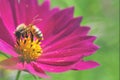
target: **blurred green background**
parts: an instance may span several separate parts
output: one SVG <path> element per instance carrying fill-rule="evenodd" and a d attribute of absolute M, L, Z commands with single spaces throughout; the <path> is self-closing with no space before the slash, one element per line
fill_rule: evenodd
<path fill-rule="evenodd" d="M 83 16 L 83 20 L 82 25 L 87 25 L 91 26 L 91 30 L 90 34 L 92 35 L 96 35 L 98 37 L 96 41 L 94 42 L 97 44 L 101 47 L 95 54 L 91 56 L 86 58 L 87 59 L 89 60 L 90 59 L 94 60 L 100 63 L 101 65 L 101 66 L 94 69 L 83 71 L 70 71 L 63 73 L 57 74 L 51 73 L 47 73 L 52 76 L 52 80 L 119 80 L 119 0 L 51 0 L 51 8 L 58 6 L 62 9 L 67 7 L 74 6 L 75 8 L 75 13 L 74 15 L 75 17 L 79 16 Z M 33 77 L 27 74 L 20 79 L 23 80 L 34 80 Z M 15 72 L 14 75 L 16 75 Z M 2 79 L 0 79 L 0 80 L 4 80 Z"/>

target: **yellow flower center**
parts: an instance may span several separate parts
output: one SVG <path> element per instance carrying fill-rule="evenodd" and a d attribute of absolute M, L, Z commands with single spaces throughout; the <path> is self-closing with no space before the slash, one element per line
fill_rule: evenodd
<path fill-rule="evenodd" d="M 42 49 L 40 45 L 42 43 L 40 42 L 43 38 L 42 37 L 42 33 L 41 32 L 35 25 L 31 25 L 31 24 L 27 26 L 24 24 L 20 24 L 17 28 L 15 32 L 16 40 L 15 48 L 16 50 L 20 55 L 21 60 L 24 61 L 28 62 L 33 61 L 34 61 L 39 58 L 42 52 Z"/>

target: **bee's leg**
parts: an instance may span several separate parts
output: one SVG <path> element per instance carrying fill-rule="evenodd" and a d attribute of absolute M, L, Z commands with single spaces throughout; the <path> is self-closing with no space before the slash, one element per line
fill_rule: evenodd
<path fill-rule="evenodd" d="M 28 33 L 26 31 L 24 35 L 27 39 L 28 37 Z"/>
<path fill-rule="evenodd" d="M 38 45 L 40 43 L 42 39 L 39 38 L 37 42 Z"/>
<path fill-rule="evenodd" d="M 24 34 L 21 35 L 23 39 L 25 36 Z"/>
<path fill-rule="evenodd" d="M 32 43 L 34 39 L 34 36 L 32 32 L 30 30 L 30 36 Z"/>
<path fill-rule="evenodd" d="M 40 40 L 36 40 L 38 41 L 35 43 L 39 44 Z"/>
<path fill-rule="evenodd" d="M 26 44 L 26 38 L 24 41 L 24 44 Z"/>
<path fill-rule="evenodd" d="M 18 46 L 20 46 L 19 40 L 16 41 Z"/>

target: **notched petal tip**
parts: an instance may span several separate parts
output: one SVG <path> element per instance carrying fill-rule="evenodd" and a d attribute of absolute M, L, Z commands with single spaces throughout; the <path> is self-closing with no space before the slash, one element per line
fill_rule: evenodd
<path fill-rule="evenodd" d="M 70 12 L 73 16 L 74 12 L 74 7 L 70 7 L 62 10 L 63 12 L 65 12 L 63 11 L 68 12 L 68 15 Z"/>
<path fill-rule="evenodd" d="M 74 12 L 74 7 L 68 7 L 70 8 L 66 8 L 62 10 L 55 14 L 56 15 L 64 15 L 69 16 L 67 15 L 72 16 L 73 16 Z"/>
<path fill-rule="evenodd" d="M 70 11 L 73 12 L 74 12 L 74 8 L 75 10 L 74 6 L 72 6 L 68 8 L 65 9 Z"/>
<path fill-rule="evenodd" d="M 50 0 L 44 0 L 43 4 L 41 5 L 45 7 L 50 7 Z"/>
<path fill-rule="evenodd" d="M 95 53 L 99 48 L 100 47 L 94 44 L 91 45 L 87 47 L 89 48 L 85 50 L 88 52 L 84 53 L 84 56 L 89 56 L 93 54 L 95 54 Z"/>
<path fill-rule="evenodd" d="M 75 18 L 74 19 L 78 20 L 78 24 L 80 24 L 82 21 L 83 17 L 81 16 Z"/>
<path fill-rule="evenodd" d="M 86 37 L 88 38 L 90 42 L 94 42 L 96 40 L 96 36 L 90 36 Z"/>

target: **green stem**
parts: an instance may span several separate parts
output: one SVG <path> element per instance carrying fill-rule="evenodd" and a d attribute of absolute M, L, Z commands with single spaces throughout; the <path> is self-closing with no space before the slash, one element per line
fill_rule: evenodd
<path fill-rule="evenodd" d="M 15 80 L 19 80 L 19 76 L 20 78 L 21 71 L 18 71 L 17 75 Z"/>
<path fill-rule="evenodd" d="M 34 75 L 31 76 L 33 76 L 35 80 L 38 80 L 43 79 Z"/>
<path fill-rule="evenodd" d="M 38 80 L 36 76 L 34 75 L 33 74 L 34 79 L 37 80 Z"/>

